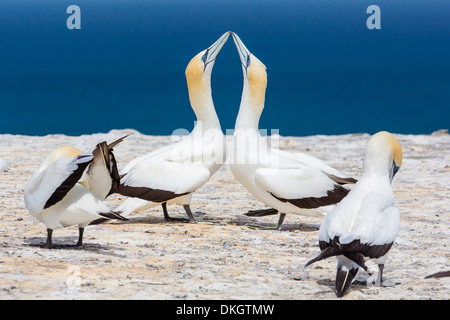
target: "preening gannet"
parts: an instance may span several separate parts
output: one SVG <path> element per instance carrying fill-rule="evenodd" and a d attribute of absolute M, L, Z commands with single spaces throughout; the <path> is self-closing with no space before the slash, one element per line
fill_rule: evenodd
<path fill-rule="evenodd" d="M 392 180 L 402 164 L 402 149 L 399 142 L 390 133 L 383 131 L 372 136 L 366 145 L 362 175 L 359 180 L 346 198 L 327 214 L 322 223 L 319 232 L 319 246 L 321 250 L 319 256 L 308 262 L 306 266 L 323 259 L 333 256 L 337 256 L 336 291 L 337 296 L 341 297 L 347 293 L 351 283 L 359 268 L 367 269 L 364 259 L 373 259 L 379 268 L 376 284 L 380 285 L 382 281 L 382 273 L 388 253 L 397 235 L 399 228 L 399 212 L 394 206 L 394 196 L 391 187 Z"/>
<path fill-rule="evenodd" d="M 55 149 L 33 175 L 25 187 L 24 194 L 25 205 L 31 215 L 46 225 L 47 229 L 47 237 L 46 248 L 52 248 L 52 234 L 54 229 L 75 225 L 79 226 L 79 238 L 77 246 L 83 246 L 82 240 L 84 229 L 91 221 L 103 217 L 124 220 L 128 220 L 111 211 L 102 201 L 117 189 L 120 181 L 115 158 L 113 154 L 113 147 L 123 140 L 122 138 L 108 145 L 106 142 L 99 143 L 91 154 L 81 155 L 80 151 L 71 146 L 62 146 Z"/>
<path fill-rule="evenodd" d="M 225 140 L 213 103 L 211 87 L 211 74 L 217 56 L 229 36 L 229 31 L 220 37 L 212 46 L 196 55 L 189 63 L 185 70 L 190 102 L 197 118 L 197 122 L 192 132 L 181 141 L 167 146 L 132 160 L 121 172 L 122 178 L 117 193 L 128 197 L 116 210 L 125 216 L 133 212 L 145 210 L 161 203 L 164 213 L 164 217 L 167 221 L 180 220 L 186 221 L 186 219 L 171 218 L 167 211 L 167 205 L 174 204 L 183 206 L 191 222 L 195 220 L 190 208 L 192 194 L 199 188 L 221 167 L 225 160 L 226 147 Z"/>
<path fill-rule="evenodd" d="M 265 65 L 249 51 L 237 35 L 232 33 L 233 39 L 238 50 L 242 66 L 244 79 L 243 90 L 240 107 L 235 126 L 233 145 L 233 157 L 228 156 L 231 170 L 235 178 L 252 194 L 272 209 L 258 211 L 263 214 L 280 212 L 280 218 L 275 228 L 280 229 L 286 214 L 289 213 L 310 216 L 323 216 L 316 210 L 304 210 L 337 203 L 345 197 L 349 191 L 340 184 L 355 183 L 354 179 L 330 167 L 321 160 L 302 153 L 292 153 L 268 147 L 258 130 L 259 120 L 264 107 L 267 76 Z"/>

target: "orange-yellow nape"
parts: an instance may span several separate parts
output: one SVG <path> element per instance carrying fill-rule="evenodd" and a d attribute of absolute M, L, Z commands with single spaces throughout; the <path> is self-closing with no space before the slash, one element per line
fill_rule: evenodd
<path fill-rule="evenodd" d="M 204 71 L 205 71 L 204 63 L 201 58 L 204 52 L 204 51 L 196 55 L 189 63 L 186 69 L 186 77 L 189 94 L 189 98 L 191 105 L 195 112 L 200 106 L 205 105 L 205 101 L 211 100 L 211 96 L 210 77 L 207 77 Z"/>
<path fill-rule="evenodd" d="M 195 97 L 203 93 L 205 89 L 207 89 L 208 84 L 204 77 L 204 64 L 201 58 L 202 52 L 198 53 L 189 63 L 185 71 L 188 88 L 191 98 Z"/>
<path fill-rule="evenodd" d="M 398 140 L 390 133 L 386 131 L 382 131 L 373 135 L 371 139 L 379 139 L 383 141 L 390 149 L 392 153 L 393 159 L 395 162 L 396 166 L 401 166 L 403 157 L 402 148 Z"/>
<path fill-rule="evenodd" d="M 267 76 L 266 67 L 260 60 L 253 56 L 251 60 L 252 60 L 251 64 L 247 68 L 247 75 L 249 86 L 249 90 L 251 99 L 255 101 L 256 105 L 260 106 L 264 105 L 266 88 L 267 86 Z"/>
<path fill-rule="evenodd" d="M 58 159 L 67 157 L 70 158 L 80 155 L 82 155 L 80 151 L 74 147 L 70 146 L 61 146 L 57 148 L 50 154 L 50 162 L 52 162 Z"/>
<path fill-rule="evenodd" d="M 391 136 L 392 138 L 390 143 L 393 151 L 394 160 L 396 165 L 400 167 L 402 163 L 403 155 L 402 148 L 400 144 L 396 138 L 392 135 Z"/>

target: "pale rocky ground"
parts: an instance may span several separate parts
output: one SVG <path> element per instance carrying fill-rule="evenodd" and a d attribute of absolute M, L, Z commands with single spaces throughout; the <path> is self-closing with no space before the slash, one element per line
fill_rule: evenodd
<path fill-rule="evenodd" d="M 283 231 L 252 230 L 247 226 L 252 223 L 274 224 L 279 217 L 251 218 L 244 215 L 248 210 L 264 208 L 263 204 L 248 193 L 233 177 L 228 166 L 224 166 L 194 195 L 191 207 L 196 217 L 218 219 L 217 225 L 164 222 L 161 206 L 130 216 L 129 222 L 86 227 L 83 248 L 74 248 L 79 233 L 76 227 L 55 230 L 53 240 L 57 248 L 50 250 L 41 248 L 46 239 L 45 226 L 30 216 L 24 206 L 23 193 L 26 182 L 51 150 L 62 144 L 71 144 L 88 153 L 100 140 L 112 141 L 129 132 L 136 132 L 114 149 L 120 168 L 133 158 L 170 143 L 171 136 L 146 136 L 132 130 L 114 131 L 109 133 L 72 137 L 61 135 L 38 137 L 0 134 L 0 157 L 6 161 L 7 168 L 0 172 L 0 299 L 300 299 L 336 299 L 334 292 L 335 258 L 322 261 L 304 270 L 305 263 L 318 254 L 318 229 L 322 219 L 287 215 Z M 385 286 L 381 287 L 353 284 L 350 293 L 343 299 L 425 299 L 446 300 L 450 299 L 450 278 L 424 279 L 426 275 L 450 269 L 450 136 L 445 131 L 429 135 L 396 135 L 404 149 L 404 162 L 393 183 L 397 206 L 401 214 L 401 223 L 399 235 L 391 250 L 384 274 Z M 332 166 L 357 178 L 361 171 L 364 145 L 370 136 L 364 133 L 333 136 L 281 137 L 281 148 L 317 156 Z M 106 201 L 113 209 L 125 198 L 114 194 Z M 185 216 L 182 207 L 170 206 L 172 216 Z M 369 262 L 370 271 L 376 271 L 377 267 Z"/>

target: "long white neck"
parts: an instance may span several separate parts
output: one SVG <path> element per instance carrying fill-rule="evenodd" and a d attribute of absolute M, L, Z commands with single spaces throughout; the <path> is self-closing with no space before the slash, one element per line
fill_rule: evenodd
<path fill-rule="evenodd" d="M 244 80 L 244 84 L 241 102 L 238 115 L 236 120 L 235 131 L 243 129 L 248 130 L 250 129 L 258 131 L 259 127 L 259 122 L 262 111 L 264 107 L 264 101 L 262 101 L 252 98 L 249 91 L 249 87 L 248 82 Z"/>
<path fill-rule="evenodd" d="M 212 92 L 210 82 L 210 77 L 205 76 L 200 87 L 190 88 L 189 90 L 189 94 L 191 105 L 195 114 L 197 118 L 197 123 L 194 130 L 203 130 L 216 129 L 221 130 L 220 122 L 215 109 L 212 97 Z"/>
<path fill-rule="evenodd" d="M 386 178 L 386 179 L 390 180 L 389 171 L 390 173 L 389 163 L 390 165 L 389 155 L 381 153 L 377 153 L 376 150 L 368 150 L 365 154 L 365 160 L 364 160 L 362 176 L 365 177 L 377 177 L 382 179 Z"/>

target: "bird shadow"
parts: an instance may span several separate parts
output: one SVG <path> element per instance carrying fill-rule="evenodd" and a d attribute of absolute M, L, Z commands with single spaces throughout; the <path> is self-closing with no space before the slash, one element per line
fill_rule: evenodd
<path fill-rule="evenodd" d="M 324 289 L 318 292 L 316 293 L 319 294 L 326 294 L 335 293 L 335 282 L 329 279 L 321 279 L 316 281 L 316 283 Z M 328 290 L 325 289 L 326 287 Z"/>
<path fill-rule="evenodd" d="M 253 220 L 243 218 L 231 219 L 230 223 L 235 225 L 242 226 L 246 226 L 252 229 L 260 230 L 265 231 L 265 230 L 270 231 L 279 231 L 276 229 L 269 229 L 275 224 L 265 223 L 257 223 Z M 298 223 L 283 223 L 280 231 L 289 231 L 314 232 L 319 230 L 320 226 L 316 224 Z"/>
<path fill-rule="evenodd" d="M 327 287 L 331 290 L 334 291 L 334 281 L 333 281 L 329 279 L 321 279 L 316 281 L 317 284 L 322 286 Z"/>
<path fill-rule="evenodd" d="M 299 223 L 294 223 L 290 224 L 283 224 L 281 227 L 281 231 L 295 231 L 310 232 L 314 232 L 319 230 L 320 229 L 320 225 L 315 224 Z"/>
<path fill-rule="evenodd" d="M 132 217 L 127 217 L 128 220 L 124 221 L 106 221 L 95 225 L 98 226 L 105 226 L 112 225 L 116 226 L 123 225 L 132 225 L 145 224 L 154 225 L 165 224 L 170 225 L 183 224 L 202 223 L 219 226 L 228 225 L 246 226 L 251 229 L 262 230 L 277 230 L 275 229 L 269 229 L 275 224 L 265 223 L 258 223 L 260 220 L 244 217 L 231 218 L 230 220 L 221 218 L 217 218 L 202 212 L 197 211 L 193 213 L 197 221 L 193 222 L 189 221 L 186 216 L 181 214 L 177 215 L 175 214 L 171 215 L 171 218 L 181 219 L 174 221 L 167 221 L 163 216 L 151 215 Z M 291 231 L 314 232 L 319 230 L 320 226 L 319 224 L 298 223 L 284 223 L 279 231 Z"/>
<path fill-rule="evenodd" d="M 317 284 L 321 286 L 326 287 L 330 290 L 329 291 L 325 291 L 325 290 L 318 293 L 335 293 L 336 291 L 335 285 L 335 281 L 334 281 L 330 279 L 321 279 L 316 281 Z M 353 281 L 350 287 L 350 291 L 354 291 L 363 290 L 361 289 L 367 288 L 367 284 L 365 282 L 361 282 Z"/>
<path fill-rule="evenodd" d="M 164 216 L 154 216 L 150 215 L 146 216 L 131 217 L 127 217 L 128 221 L 116 221 L 108 223 L 103 223 L 97 224 L 102 226 L 107 225 L 116 225 L 139 224 L 189 224 L 191 223 L 187 217 L 180 214 L 181 215 L 172 215 L 169 217 L 179 219 L 181 220 L 169 221 L 165 220 Z M 217 222 L 216 224 L 220 224 L 221 219 L 209 216 L 202 212 L 193 212 L 194 216 L 200 224 L 202 222 L 208 223 L 208 222 L 212 223 Z"/>
<path fill-rule="evenodd" d="M 53 247 L 46 250 L 63 250 L 86 251 L 95 253 L 99 253 L 108 255 L 120 257 L 125 257 L 112 251 L 120 250 L 124 250 L 124 248 L 110 245 L 105 246 L 100 244 L 90 242 L 86 242 L 81 246 L 77 246 L 78 237 L 53 237 L 52 241 L 53 243 Z M 37 248 L 45 249 L 46 237 L 35 237 L 24 240 L 26 246 Z"/>

